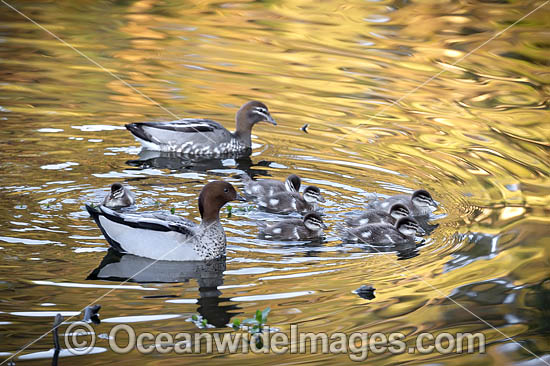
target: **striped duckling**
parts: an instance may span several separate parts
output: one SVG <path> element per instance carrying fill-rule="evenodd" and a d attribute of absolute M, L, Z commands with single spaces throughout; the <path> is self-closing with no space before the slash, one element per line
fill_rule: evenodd
<path fill-rule="evenodd" d="M 184 154 L 213 156 L 238 153 L 251 153 L 251 130 L 256 123 L 264 121 L 276 125 L 275 121 L 270 114 L 266 105 L 257 101 L 250 101 L 242 106 L 236 114 L 236 132 L 230 132 L 219 123 L 208 119 L 202 119 L 190 118 L 167 122 L 148 122 L 127 124 L 126 127 L 146 149 L 180 153 Z"/>
<path fill-rule="evenodd" d="M 414 241 L 416 233 L 419 229 L 419 225 L 414 219 L 407 217 L 399 219 L 394 225 L 387 223 L 373 223 L 364 225 L 354 228 L 344 230 L 344 241 L 351 243 L 362 243 L 380 245 L 392 245 L 407 242 Z"/>
<path fill-rule="evenodd" d="M 416 191 L 411 195 L 397 195 L 389 197 L 381 201 L 376 201 L 372 203 L 372 206 L 377 209 L 388 210 L 393 204 L 400 203 L 407 207 L 413 217 L 416 216 L 426 216 L 437 209 L 438 206 L 430 194 L 430 193 L 425 190 L 421 189 Z"/>
<path fill-rule="evenodd" d="M 258 198 L 257 203 L 259 207 L 269 212 L 286 214 L 294 212 L 305 213 L 311 211 L 318 211 L 319 209 L 318 202 L 326 202 L 318 187 L 312 186 L 307 186 L 301 194 L 297 192 L 283 192 L 268 196 Z"/>
<path fill-rule="evenodd" d="M 367 224 L 378 223 L 385 223 L 394 224 L 399 219 L 403 217 L 408 217 L 410 213 L 409 209 L 404 205 L 400 203 L 396 203 L 390 207 L 389 211 L 379 210 L 370 210 L 363 213 L 357 216 L 351 217 L 346 220 L 346 224 L 351 227 L 355 227 L 360 226 Z"/>
<path fill-rule="evenodd" d="M 110 193 L 104 198 L 103 205 L 110 208 L 122 208 L 131 206 L 135 203 L 135 199 L 133 193 L 126 187 L 125 187 L 120 183 L 115 183 L 111 185 Z"/>
<path fill-rule="evenodd" d="M 103 206 L 96 207 L 89 205 L 85 205 L 87 210 L 98 226 L 106 239 L 113 248 L 120 252 L 158 260 L 187 261 L 207 260 L 221 257 L 225 255 L 226 239 L 224 230 L 219 219 L 219 210 L 228 202 L 236 200 L 244 200 L 228 182 L 214 181 L 205 185 L 199 194 L 198 205 L 202 220 L 200 225 L 174 215 L 157 215 L 134 213 L 120 213 Z"/>
<path fill-rule="evenodd" d="M 283 192 L 299 192 L 301 181 L 300 177 L 294 174 L 289 175 L 284 182 L 272 179 L 267 179 L 253 180 L 247 175 L 245 173 L 242 177 L 245 184 L 244 190 L 247 195 L 252 196 L 269 196 Z"/>
<path fill-rule="evenodd" d="M 269 239 L 286 240 L 310 240 L 322 238 L 324 233 L 323 230 L 329 228 L 324 223 L 320 215 L 316 213 L 308 213 L 301 219 L 288 219 L 273 223 L 260 223 L 260 228 L 262 236 Z"/>

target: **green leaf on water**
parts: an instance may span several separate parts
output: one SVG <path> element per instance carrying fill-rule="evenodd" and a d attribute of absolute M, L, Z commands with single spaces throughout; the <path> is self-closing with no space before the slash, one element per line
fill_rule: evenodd
<path fill-rule="evenodd" d="M 175 207 L 171 207 L 170 211 L 172 213 L 170 214 L 175 214 Z"/>
<path fill-rule="evenodd" d="M 191 318 L 193 319 L 191 320 L 197 321 L 198 319 L 197 315 L 195 314 L 193 314 Z"/>
<path fill-rule="evenodd" d="M 255 318 L 260 324 L 262 321 L 262 312 L 258 309 L 259 310 L 256 310 Z"/>
<path fill-rule="evenodd" d="M 228 218 L 231 218 L 232 214 L 232 207 L 231 205 L 227 205 L 226 207 L 228 215 Z"/>
<path fill-rule="evenodd" d="M 240 327 L 241 323 L 239 319 L 234 319 L 233 322 L 232 327 L 236 330 L 240 329 Z"/>

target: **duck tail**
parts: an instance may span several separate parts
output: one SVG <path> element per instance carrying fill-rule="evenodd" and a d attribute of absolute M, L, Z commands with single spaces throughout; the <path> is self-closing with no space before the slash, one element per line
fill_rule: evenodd
<path fill-rule="evenodd" d="M 144 124 L 138 123 L 131 123 L 125 125 L 126 129 L 131 132 L 134 136 L 140 139 L 145 141 L 152 142 L 152 137 L 144 130 L 143 125 Z"/>
<path fill-rule="evenodd" d="M 85 205 L 86 209 L 92 218 L 94 218 L 94 219 L 99 216 L 100 212 L 98 208 L 96 207 L 99 207 L 91 204 L 87 204 Z"/>
<path fill-rule="evenodd" d="M 97 206 L 86 204 L 85 206 L 87 211 L 100 229 L 103 235 L 112 248 L 119 252 L 123 253 L 124 251 L 119 243 L 112 239 L 105 230 L 99 218 L 101 216 L 105 216 L 104 210 L 102 212 L 101 206 Z"/>

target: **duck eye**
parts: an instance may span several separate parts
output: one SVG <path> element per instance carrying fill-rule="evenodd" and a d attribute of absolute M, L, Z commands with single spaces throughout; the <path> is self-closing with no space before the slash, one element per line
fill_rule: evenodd
<path fill-rule="evenodd" d="M 226 194 L 228 192 L 228 188 L 225 188 L 224 191 Z"/>

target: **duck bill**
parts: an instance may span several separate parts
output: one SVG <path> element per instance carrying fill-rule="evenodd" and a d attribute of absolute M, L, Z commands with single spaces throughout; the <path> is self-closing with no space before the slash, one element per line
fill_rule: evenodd
<path fill-rule="evenodd" d="M 323 223 L 322 228 L 324 229 L 328 229 L 328 225 L 327 225 Z"/>
<path fill-rule="evenodd" d="M 266 117 L 265 122 L 267 122 L 271 124 L 276 126 L 277 125 L 276 121 L 272 118 L 270 114 L 268 114 L 264 117 Z"/>
<path fill-rule="evenodd" d="M 325 198 L 322 196 L 320 194 L 318 198 L 319 202 L 323 202 L 322 203 L 326 202 Z"/>

